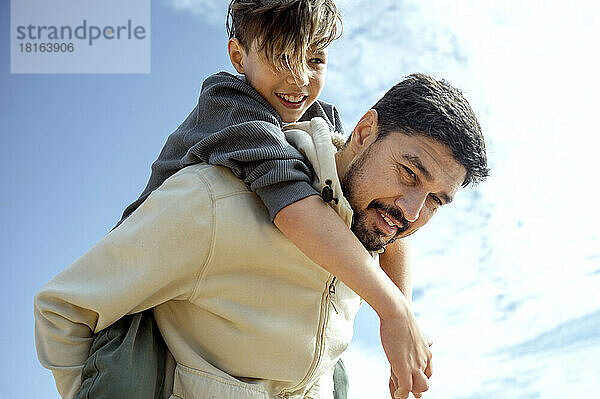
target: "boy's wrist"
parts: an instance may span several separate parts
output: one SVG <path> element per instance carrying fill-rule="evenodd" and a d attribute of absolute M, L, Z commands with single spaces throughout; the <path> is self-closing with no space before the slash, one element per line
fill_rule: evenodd
<path fill-rule="evenodd" d="M 372 305 L 381 320 L 385 320 L 399 318 L 407 318 L 412 312 L 409 302 L 396 285 L 389 279 L 386 283 L 386 289 L 381 292 L 382 296 L 375 306 Z"/>

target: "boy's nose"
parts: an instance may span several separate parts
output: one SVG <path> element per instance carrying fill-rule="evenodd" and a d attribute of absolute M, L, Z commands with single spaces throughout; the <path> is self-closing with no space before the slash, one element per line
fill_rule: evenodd
<path fill-rule="evenodd" d="M 419 217 L 422 209 L 425 203 L 427 197 L 416 193 L 405 195 L 398 197 L 395 201 L 395 205 L 401 209 L 405 218 L 412 223 L 416 221 Z"/>
<path fill-rule="evenodd" d="M 309 84 L 309 80 L 308 75 L 307 73 L 303 73 L 299 76 L 294 76 L 293 74 L 289 73 L 287 77 L 287 81 L 289 84 L 293 84 L 297 85 L 301 87 L 306 86 Z"/>

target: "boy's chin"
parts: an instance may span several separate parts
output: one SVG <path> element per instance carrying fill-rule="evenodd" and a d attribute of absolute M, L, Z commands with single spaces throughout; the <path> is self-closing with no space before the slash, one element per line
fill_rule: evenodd
<path fill-rule="evenodd" d="M 281 110 L 284 112 L 279 112 L 281 118 L 284 123 L 293 123 L 298 121 L 304 114 L 310 106 L 312 103 L 310 104 L 305 104 L 301 109 L 293 110 L 285 109 L 287 110 Z"/>
<path fill-rule="evenodd" d="M 303 109 L 301 112 L 295 113 L 293 115 L 289 113 L 286 113 L 286 115 L 280 115 L 284 123 L 294 123 L 298 121 L 302 116 L 306 110 L 307 109 Z"/>

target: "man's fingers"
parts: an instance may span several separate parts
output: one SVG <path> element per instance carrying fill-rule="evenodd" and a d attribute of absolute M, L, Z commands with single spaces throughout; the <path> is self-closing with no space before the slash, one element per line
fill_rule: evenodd
<path fill-rule="evenodd" d="M 418 370 L 413 373 L 413 380 L 411 392 L 412 391 L 414 395 L 415 393 L 418 394 L 428 391 L 429 387 L 428 379 L 422 370 Z"/>
<path fill-rule="evenodd" d="M 396 376 L 391 372 L 389 383 L 389 386 L 391 397 L 394 398 L 394 395 L 397 389 L 398 389 L 398 385 Z"/>
<path fill-rule="evenodd" d="M 392 367 L 392 379 L 395 384 L 395 390 L 392 395 L 393 398 L 400 399 L 404 399 L 408 398 L 409 393 L 412 391 L 413 381 L 411 373 L 405 371 L 401 373 L 396 373 Z"/>
<path fill-rule="evenodd" d="M 426 368 L 425 367 L 424 374 L 428 377 L 426 378 L 431 378 L 432 374 L 432 360 L 433 359 L 429 358 Z"/>
<path fill-rule="evenodd" d="M 409 391 L 405 391 L 400 388 L 398 388 L 394 393 L 392 397 L 395 399 L 408 399 L 409 393 L 410 393 Z"/>
<path fill-rule="evenodd" d="M 413 380 L 412 376 L 409 372 L 405 372 L 401 374 L 396 373 L 392 370 L 392 375 L 394 376 L 396 385 L 396 392 L 402 392 L 411 393 L 413 386 Z"/>

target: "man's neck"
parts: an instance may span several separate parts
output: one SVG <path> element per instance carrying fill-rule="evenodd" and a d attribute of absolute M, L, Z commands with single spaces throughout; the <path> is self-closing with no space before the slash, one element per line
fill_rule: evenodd
<path fill-rule="evenodd" d="M 348 168 L 351 159 L 351 155 L 348 147 L 346 146 L 334 154 L 335 159 L 336 163 L 337 174 L 340 181 L 341 182 Z"/>

